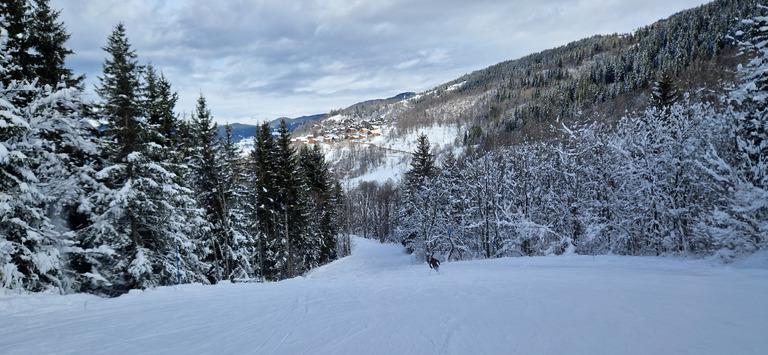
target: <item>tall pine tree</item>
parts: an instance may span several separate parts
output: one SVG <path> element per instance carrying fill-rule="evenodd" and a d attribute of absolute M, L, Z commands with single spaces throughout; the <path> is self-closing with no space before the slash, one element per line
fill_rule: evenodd
<path fill-rule="evenodd" d="M 304 175 L 308 189 L 308 210 L 311 217 L 310 231 L 313 244 L 317 250 L 313 250 L 315 258 L 311 267 L 328 263 L 336 259 L 336 239 L 339 229 L 337 222 L 338 206 L 337 196 L 334 190 L 336 186 L 330 174 L 324 155 L 316 144 L 312 149 L 305 146 L 301 148 L 299 155 L 299 164 Z"/>
<path fill-rule="evenodd" d="M 100 185 L 92 197 L 94 208 L 91 225 L 79 233 L 79 248 L 73 254 L 73 266 L 79 271 L 81 290 L 109 295 L 119 294 L 133 288 L 143 288 L 176 283 L 178 270 L 187 282 L 208 281 L 201 276 L 205 265 L 199 258 L 199 243 L 192 239 L 199 228 L 201 216 L 195 209 L 190 190 L 176 183 L 177 177 L 165 157 L 165 148 L 150 139 L 158 134 L 151 127 L 143 115 L 145 108 L 142 92 L 141 69 L 126 37 L 124 25 L 120 24 L 115 27 L 104 49 L 109 53 L 97 92 L 104 100 L 102 111 L 107 127 L 103 134 L 102 149 L 106 154 L 96 175 Z M 177 248 L 181 256 L 180 269 L 176 268 Z"/>
<path fill-rule="evenodd" d="M 277 202 L 278 191 L 277 172 L 277 165 L 275 157 L 276 148 L 269 124 L 265 122 L 256 130 L 254 147 L 251 156 L 249 182 L 251 194 L 249 198 L 252 202 L 252 219 L 256 221 L 257 248 L 258 278 L 266 280 L 278 280 L 280 275 L 277 265 L 278 265 L 277 257 L 280 253 L 278 222 L 279 212 Z"/>
<path fill-rule="evenodd" d="M 282 270 L 282 278 L 291 278 L 308 270 L 311 266 L 316 264 L 317 257 L 314 252 L 308 231 L 308 218 L 306 208 L 306 195 L 307 191 L 305 182 L 301 175 L 295 149 L 291 144 L 291 135 L 284 120 L 282 120 L 278 129 L 278 136 L 275 142 L 276 151 L 275 155 L 276 179 L 278 188 L 277 201 L 278 214 L 277 218 L 279 227 L 278 236 L 283 248 L 282 255 L 279 255 L 277 260 Z"/>

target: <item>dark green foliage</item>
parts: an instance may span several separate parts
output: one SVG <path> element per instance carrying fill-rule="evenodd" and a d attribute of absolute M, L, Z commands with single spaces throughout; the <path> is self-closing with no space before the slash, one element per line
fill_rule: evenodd
<path fill-rule="evenodd" d="M 251 198 L 253 202 L 253 210 L 252 215 L 257 222 L 258 246 L 258 276 L 263 279 L 273 279 L 277 278 L 276 262 L 272 256 L 277 254 L 275 241 L 278 237 L 277 225 L 278 207 L 276 203 L 278 190 L 277 182 L 275 154 L 276 148 L 269 124 L 265 123 L 256 131 L 254 139 L 254 149 L 251 155 Z"/>
<path fill-rule="evenodd" d="M 58 21 L 60 11 L 55 11 L 50 8 L 47 0 L 34 0 L 33 5 L 34 11 L 32 16 L 29 46 L 34 49 L 36 54 L 32 58 L 31 68 L 33 77 L 37 78 L 40 86 L 49 85 L 55 89 L 59 84 L 68 87 L 81 87 L 83 76 L 74 77 L 71 69 L 64 67 L 66 56 L 75 53 L 64 45 L 70 36 L 66 31 L 64 24 Z"/>
<path fill-rule="evenodd" d="M 0 81 L 7 86 L 11 80 L 34 82 L 40 87 L 48 85 L 53 89 L 60 87 L 80 87 L 83 77 L 73 77 L 72 71 L 64 66 L 66 57 L 74 52 L 64 45 L 69 38 L 64 24 L 58 21 L 59 12 L 51 9 L 47 0 L 9 0 L 0 4 L 0 16 L 4 23 L 3 27 L 8 31 L 9 40 L 7 46 L 11 60 L 10 70 L 3 75 Z M 26 97 L 20 97 L 19 100 L 26 100 Z"/>
<path fill-rule="evenodd" d="M 204 96 L 201 94 L 198 99 L 195 113 L 190 123 L 190 132 L 192 140 L 190 145 L 192 150 L 189 160 L 189 164 L 192 169 L 198 200 L 205 210 L 210 220 L 217 224 L 224 219 L 223 202 L 219 195 L 221 163 L 218 156 L 218 128 L 207 106 Z"/>
<path fill-rule="evenodd" d="M 176 283 L 178 271 L 186 282 L 204 282 L 203 271 L 206 265 L 198 238 L 209 229 L 192 196 L 192 192 L 179 177 L 185 175 L 185 168 L 176 162 L 179 155 L 164 137 L 159 125 L 150 125 L 144 114 L 163 101 L 163 95 L 144 97 L 143 84 L 140 80 L 142 67 L 137 64 L 136 56 L 126 39 L 124 26 L 116 26 L 104 49 L 109 53 L 97 91 L 104 101 L 100 114 L 107 127 L 100 142 L 103 159 L 94 165 L 100 170 L 95 174 L 94 191 L 88 198 L 92 206 L 90 210 L 90 225 L 78 232 L 78 246 L 71 251 L 72 267 L 79 272 L 74 276 L 80 290 L 105 295 L 116 295 L 135 288 L 145 288 Z M 178 270 L 175 262 L 177 247 L 181 256 Z M 169 107 L 164 113 L 168 116 L 174 107 Z"/>
<path fill-rule="evenodd" d="M 407 184 L 415 188 L 423 185 L 427 179 L 429 179 L 435 176 L 437 172 L 435 165 L 435 156 L 431 151 L 431 147 L 427 135 L 421 134 L 418 138 L 416 143 L 417 145 L 415 150 L 412 154 L 411 161 L 411 170 L 406 174 Z"/>
<path fill-rule="evenodd" d="M 302 274 L 312 268 L 336 259 L 337 237 L 339 227 L 340 189 L 330 175 L 322 153 L 317 147 L 311 150 L 305 146 L 298 154 L 292 145 L 289 131 L 285 123 L 280 124 L 276 139 L 272 134 L 268 124 L 264 123 L 256 132 L 254 149 L 251 154 L 250 169 L 251 199 L 258 232 L 258 277 L 268 280 L 277 280 Z"/>
<path fill-rule="evenodd" d="M 159 133 L 157 137 L 153 137 L 153 141 L 165 147 L 170 146 L 174 139 L 174 135 L 177 130 L 177 116 L 173 111 L 178 99 L 178 94 L 171 91 L 171 85 L 161 72 L 159 75 L 151 64 L 146 66 L 145 77 L 146 86 L 144 90 L 144 116 L 153 130 Z"/>
<path fill-rule="evenodd" d="M 311 218 L 310 229 L 311 236 L 317 250 L 317 260 L 312 260 L 317 264 L 321 265 L 337 259 L 336 246 L 336 238 L 339 233 L 339 228 L 337 222 L 337 213 L 339 205 L 337 186 L 334 184 L 325 161 L 325 156 L 316 144 L 312 149 L 305 146 L 299 152 L 299 163 L 301 171 L 305 177 L 308 188 L 308 199 L 307 204 Z"/>
<path fill-rule="evenodd" d="M 658 110 L 665 111 L 680 99 L 680 93 L 670 73 L 664 72 L 657 81 L 654 82 L 652 94 L 653 104 Z"/>
<path fill-rule="evenodd" d="M 109 37 L 107 46 L 103 48 L 109 55 L 103 66 L 103 75 L 99 77 L 100 84 L 96 89 L 97 94 L 104 100 L 102 106 L 104 118 L 108 120 L 107 129 L 105 133 L 108 139 L 116 142 L 112 159 L 117 160 L 125 159 L 129 153 L 140 150 L 142 145 L 145 141 L 139 120 L 142 114 L 141 95 L 141 76 L 143 67 L 138 64 L 137 56 L 128 41 L 124 26 L 121 22 L 114 28 L 112 33 Z"/>
<path fill-rule="evenodd" d="M 285 246 L 282 276 L 289 278 L 303 273 L 312 265 L 317 265 L 317 260 L 309 234 L 308 225 L 308 218 L 306 206 L 307 200 L 307 189 L 305 181 L 302 177 L 295 149 L 292 145 L 290 133 L 283 120 L 277 132 L 278 136 L 275 142 L 275 157 L 276 179 L 278 186 L 277 200 L 278 214 L 277 219 L 280 231 L 277 232 Z M 277 262 L 281 262 L 279 256 Z"/>

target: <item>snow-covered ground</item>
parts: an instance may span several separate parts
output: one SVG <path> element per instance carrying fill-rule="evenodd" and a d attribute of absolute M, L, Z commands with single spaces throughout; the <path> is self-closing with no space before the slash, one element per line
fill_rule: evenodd
<path fill-rule="evenodd" d="M 768 348 L 768 257 L 764 253 L 737 265 L 725 266 L 703 260 L 606 256 L 573 256 L 502 259 L 444 263 L 438 276 L 423 263 L 414 263 L 399 245 L 382 245 L 372 240 L 354 239 L 353 255 L 318 269 L 304 277 L 268 284 L 181 285 L 134 292 L 112 300 L 85 295 L 0 295 L 0 354 L 86 353 L 121 354 L 149 353 L 226 354 L 529 354 L 766 354 Z"/>

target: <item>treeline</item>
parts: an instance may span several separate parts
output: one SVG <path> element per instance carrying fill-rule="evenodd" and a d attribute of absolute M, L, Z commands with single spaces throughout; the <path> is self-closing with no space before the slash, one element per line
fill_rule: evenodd
<path fill-rule="evenodd" d="M 83 98 L 82 79 L 64 67 L 64 58 L 73 52 L 64 45 L 69 36 L 46 0 L 12 0 L 0 4 L 0 288 L 31 291 L 88 292 L 112 297 L 134 289 L 189 282 L 214 283 L 224 280 L 259 281 L 289 278 L 335 259 L 350 248 L 336 239 L 342 194 L 338 183 L 331 177 L 320 150 L 304 148 L 297 152 L 290 144 L 290 134 L 284 123 L 275 138 L 266 124 L 256 133 L 257 146 L 245 159 L 230 141 L 231 130 L 221 139 L 202 93 L 192 117 L 180 118 L 174 113 L 177 97 L 166 77 L 150 64 L 141 66 L 121 24 L 116 25 L 104 48 L 107 55 L 97 89 L 101 102 L 90 102 Z"/>
<path fill-rule="evenodd" d="M 756 57 L 742 70 L 743 80 L 723 98 L 726 108 L 694 102 L 676 86 L 671 75 L 664 75 L 654 84 L 648 110 L 624 116 L 615 126 L 598 123 L 555 126 L 551 139 L 503 147 L 468 146 L 465 153 L 456 159 L 450 153 L 437 162 L 426 137 L 422 135 L 412 158 L 411 169 L 402 183 L 363 183 L 347 195 L 356 213 L 356 232 L 363 235 L 402 243 L 420 256 L 438 255 L 449 260 L 572 253 L 609 253 L 631 255 L 716 255 L 726 261 L 768 247 L 768 74 L 768 16 L 741 21 L 745 30 L 734 33 L 746 55 Z"/>

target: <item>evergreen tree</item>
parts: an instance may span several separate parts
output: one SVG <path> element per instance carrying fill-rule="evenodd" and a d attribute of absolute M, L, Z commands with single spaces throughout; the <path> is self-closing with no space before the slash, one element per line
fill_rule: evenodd
<path fill-rule="evenodd" d="M 144 114 L 148 124 L 160 134 L 152 140 L 164 147 L 169 147 L 173 145 L 174 135 L 177 129 L 177 117 L 173 110 L 178 99 L 178 94 L 171 91 L 171 85 L 162 73 L 158 73 L 150 63 L 146 68 L 145 77 L 146 86 L 144 96 Z"/>
<path fill-rule="evenodd" d="M 251 155 L 251 172 L 250 177 L 252 209 L 252 217 L 257 223 L 257 229 L 255 233 L 258 237 L 257 245 L 258 251 L 258 277 L 266 280 L 275 280 L 279 278 L 279 271 L 277 267 L 277 256 L 280 252 L 278 223 L 279 211 L 277 203 L 278 191 L 275 153 L 276 148 L 269 124 L 265 122 L 260 128 L 256 130 L 254 149 Z"/>
<path fill-rule="evenodd" d="M 32 63 L 29 38 L 30 36 L 29 28 L 31 27 L 31 10 L 27 0 L 9 0 L 0 3 L 0 20 L 3 28 L 7 34 L 5 38 L 4 51 L 9 58 L 4 70 L 3 76 L 0 79 L 6 88 L 12 81 L 30 81 L 34 78 L 31 72 Z M 16 95 L 15 100 L 21 99 Z"/>
<path fill-rule="evenodd" d="M 656 108 L 661 111 L 665 111 L 672 105 L 680 99 L 680 94 L 677 87 L 674 82 L 674 78 L 670 75 L 668 71 L 664 71 L 661 75 L 659 79 L 654 82 L 652 96 L 653 103 Z"/>
<path fill-rule="evenodd" d="M 64 87 L 79 87 L 82 81 L 82 76 L 74 79 L 72 71 L 64 66 L 66 57 L 74 52 L 65 46 L 69 36 L 63 23 L 58 21 L 59 12 L 51 10 L 48 0 L 9 0 L 0 4 L 0 18 L 8 32 L 9 38 L 7 46 L 13 65 L 0 80 L 7 85 L 10 80 L 25 81 L 31 83 L 35 82 L 41 88 L 49 84 L 55 90 L 60 84 Z M 21 95 L 16 99 L 21 101 L 30 99 L 25 95 Z"/>
<path fill-rule="evenodd" d="M 96 89 L 97 94 L 104 100 L 102 104 L 103 116 L 107 121 L 106 138 L 115 142 L 114 148 L 108 153 L 113 160 L 120 161 L 125 159 L 131 153 L 140 150 L 145 137 L 141 137 L 142 132 L 139 119 L 142 115 L 141 90 L 142 86 L 140 80 L 143 67 L 138 64 L 137 56 L 129 44 L 123 23 L 118 23 L 109 37 L 107 46 L 103 48 L 110 56 L 103 65 L 103 76 L 99 77 L 100 84 Z"/>
<path fill-rule="evenodd" d="M 0 83 L 0 287 L 33 291 L 42 291 L 53 287 L 61 288 L 62 267 L 59 249 L 62 243 L 46 215 L 45 206 L 49 201 L 37 188 L 38 179 L 35 174 L 33 157 L 37 155 L 38 148 L 28 121 L 22 115 L 24 110 L 13 105 L 19 94 L 24 94 L 28 87 L 15 80 L 11 80 L 6 83 Z M 8 32 L 4 27 L 0 25 L 0 76 L 4 77 L 15 66 L 10 61 L 6 45 L 8 41 Z"/>
<path fill-rule="evenodd" d="M 230 197 L 232 187 L 226 185 L 224 180 L 226 173 L 226 163 L 219 138 L 217 126 L 206 103 L 205 97 L 201 93 L 197 103 L 196 112 L 193 116 L 190 124 L 192 144 L 191 143 L 192 154 L 189 161 L 195 186 L 196 195 L 199 203 L 206 211 L 206 219 L 210 222 L 212 229 L 205 237 L 205 248 L 208 252 L 206 259 L 211 265 L 207 275 L 210 281 L 215 282 L 230 278 L 232 269 L 233 256 L 232 247 L 233 234 L 227 202 Z"/>
<path fill-rule="evenodd" d="M 768 190 L 768 17 L 761 16 L 751 20 L 744 20 L 750 26 L 741 45 L 745 48 L 756 55 L 743 70 L 744 74 L 740 87 L 733 91 L 730 96 L 735 107 L 736 127 L 736 142 L 742 171 L 748 176 L 748 180 L 757 187 Z"/>
<path fill-rule="evenodd" d="M 728 213 L 713 213 L 712 220 L 717 222 L 717 234 L 722 246 L 717 255 L 728 262 L 741 255 L 750 253 L 768 247 L 768 182 L 768 16 L 758 16 L 753 19 L 746 19 L 741 22 L 748 27 L 740 39 L 740 45 L 755 57 L 741 70 L 743 75 L 741 84 L 729 94 L 730 104 L 730 122 L 726 127 L 731 127 L 728 144 L 732 148 L 727 150 L 734 158 L 727 160 L 734 168 L 729 180 L 731 184 L 726 187 L 734 193 L 728 200 L 728 205 L 721 208 Z M 768 8 L 762 6 L 764 14 Z"/>
<path fill-rule="evenodd" d="M 435 184 L 438 174 L 434 155 L 431 151 L 430 143 L 426 135 L 421 134 L 418 138 L 416 147 L 411 158 L 411 169 L 405 175 L 406 193 L 406 202 L 402 213 L 405 226 L 405 237 L 404 244 L 409 248 L 420 253 L 424 253 L 429 257 L 435 250 L 435 238 L 443 228 L 446 223 L 445 218 L 446 197 L 444 188 Z"/>
<path fill-rule="evenodd" d="M 407 172 L 406 177 L 407 182 L 412 188 L 420 186 L 424 183 L 425 179 L 435 177 L 437 172 L 435 165 L 435 157 L 432 153 L 428 137 L 421 133 L 417 139 L 417 145 L 415 150 L 412 154 L 411 161 L 411 170 Z"/>
<path fill-rule="evenodd" d="M 0 125 L 4 135 L 0 140 L 12 147 L 6 163 L 13 161 L 14 168 L 6 171 L 8 193 L 12 195 L 17 182 L 25 192 L 8 205 L 12 213 L 2 214 L 16 225 L 8 231 L 8 250 L 12 263 L 2 266 L 8 274 L 5 280 L 18 288 L 19 284 L 32 291 L 56 286 L 63 292 L 70 291 L 64 253 L 71 244 L 71 230 L 82 228 L 85 224 L 82 211 L 88 211 L 87 195 L 94 171 L 85 163 L 96 155 L 96 148 L 88 135 L 92 133 L 83 117 L 88 105 L 82 100 L 79 87 L 69 87 L 74 81 L 63 80 L 70 77 L 71 71 L 63 67 L 63 58 L 68 52 L 63 43 L 68 37 L 62 25 L 55 22 L 57 14 L 51 15 L 46 1 L 32 3 L 11 2 L 0 5 L 0 15 L 2 44 L 0 89 L 9 123 Z M 6 51 L 8 40 L 5 25 L 16 24 L 13 42 L 15 50 L 10 53 Z M 50 72 L 60 73 L 55 82 L 41 76 Z M 23 228 L 31 228 L 20 241 L 14 239 Z M 62 59 L 47 61 L 44 70 L 40 70 L 46 57 Z M 18 48 L 29 48 L 29 53 L 19 53 Z M 20 16 L 13 12 L 20 9 L 25 13 Z M 23 120 L 23 125 L 17 126 L 19 118 Z M 25 210 L 21 216 L 14 215 Z M 12 270 L 15 266 L 17 276 Z"/>
<path fill-rule="evenodd" d="M 149 139 L 157 134 L 142 115 L 144 98 L 141 94 L 140 67 L 126 37 L 124 26 L 120 24 L 115 27 L 105 50 L 112 56 L 105 61 L 103 75 L 97 91 L 104 101 L 102 112 L 107 125 L 104 135 L 102 150 L 107 153 L 96 176 L 99 185 L 91 198 L 94 206 L 91 225 L 78 233 L 79 243 L 71 256 L 73 268 L 79 273 L 78 281 L 82 290 L 107 295 L 119 294 L 133 288 L 143 288 L 177 283 L 177 272 L 188 282 L 206 281 L 201 274 L 206 265 L 199 258 L 199 243 L 195 241 L 196 234 L 206 228 L 188 189 L 179 185 L 173 167 L 166 158 L 165 149 Z M 179 251 L 181 264 L 178 270 L 176 264 L 177 247 Z"/>
<path fill-rule="evenodd" d="M 318 263 L 318 256 L 309 235 L 308 226 L 308 218 L 306 208 L 307 201 L 306 197 L 307 191 L 305 181 L 301 176 L 295 150 L 292 146 L 290 133 L 284 120 L 281 120 L 275 145 L 276 150 L 275 154 L 276 180 L 278 188 L 277 198 L 279 235 L 284 249 L 277 259 L 279 266 L 282 270 L 282 278 L 290 278 L 303 273 Z"/>
<path fill-rule="evenodd" d="M 48 0 L 34 0 L 32 6 L 33 10 L 29 40 L 29 46 L 34 49 L 35 54 L 32 59 L 32 75 L 37 79 L 40 86 L 50 85 L 54 89 L 60 86 L 82 88 L 83 76 L 75 77 L 71 69 L 64 67 L 66 57 L 74 52 L 65 46 L 65 42 L 70 38 L 63 23 L 58 21 L 60 11 L 55 11 L 50 8 Z"/>
<path fill-rule="evenodd" d="M 306 179 L 306 183 L 309 188 L 308 208 L 311 219 L 311 227 L 312 239 L 317 249 L 317 264 L 325 264 L 336 259 L 336 236 L 340 232 L 335 220 L 339 203 L 336 199 L 334 189 L 336 185 L 332 180 L 324 156 L 319 146 L 315 145 L 312 149 L 305 146 L 299 152 L 299 164 Z"/>
<path fill-rule="evenodd" d="M 221 163 L 218 159 L 219 150 L 218 139 L 218 130 L 204 97 L 201 93 L 197 102 L 196 111 L 190 123 L 192 155 L 189 160 L 189 164 L 192 169 L 198 198 L 200 205 L 204 207 L 209 218 L 214 224 L 219 224 L 223 220 L 222 205 L 218 190 L 220 183 L 220 167 Z"/>
<path fill-rule="evenodd" d="M 233 141 L 233 133 L 230 125 L 226 125 L 224 141 L 222 148 L 222 196 L 226 219 L 224 229 L 227 240 L 224 258 L 227 262 L 227 268 L 224 276 L 231 280 L 253 278 L 254 274 L 253 256 L 257 253 L 254 229 L 254 223 L 248 217 L 248 208 L 247 177 L 245 173 L 244 161 Z"/>

